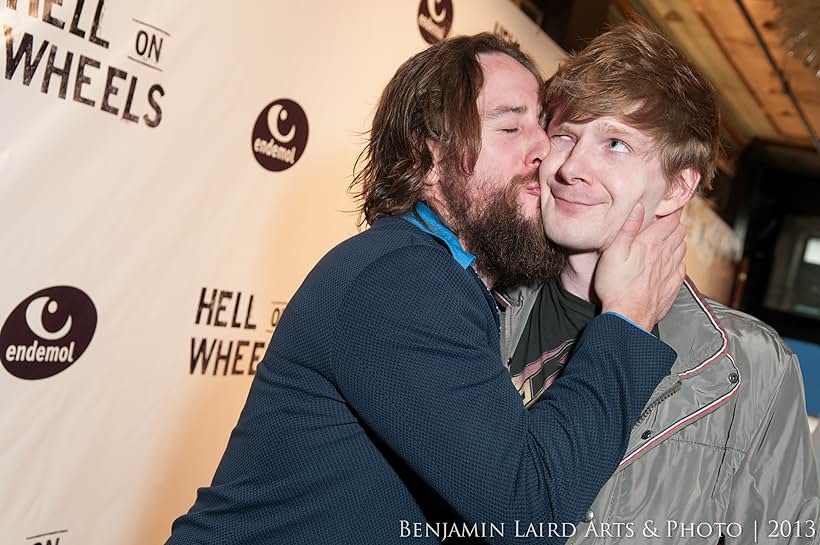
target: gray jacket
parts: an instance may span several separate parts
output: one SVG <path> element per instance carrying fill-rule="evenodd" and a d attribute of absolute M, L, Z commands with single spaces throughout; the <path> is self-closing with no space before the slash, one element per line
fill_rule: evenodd
<path fill-rule="evenodd" d="M 803 385 L 798 359 L 771 328 L 752 317 L 703 298 L 687 280 L 668 315 L 659 324 L 660 337 L 679 354 L 670 375 L 661 381 L 632 432 L 625 458 L 595 500 L 584 522 L 563 533 L 572 536 L 567 543 L 717 543 L 722 534 L 726 543 L 820 543 L 820 481 L 806 415 Z M 507 362 L 521 335 L 539 288 L 523 288 L 507 294 L 502 329 L 502 355 Z"/>

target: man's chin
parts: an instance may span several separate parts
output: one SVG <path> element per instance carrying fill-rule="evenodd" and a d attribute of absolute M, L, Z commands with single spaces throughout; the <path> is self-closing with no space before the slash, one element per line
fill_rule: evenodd
<path fill-rule="evenodd" d="M 603 244 L 581 238 L 577 235 L 582 229 L 571 229 L 566 224 L 560 229 L 545 229 L 546 237 L 553 243 L 561 247 L 569 254 L 576 254 L 590 252 L 599 250 Z"/>
<path fill-rule="evenodd" d="M 521 198 L 519 209 L 520 213 L 520 217 L 528 223 L 535 222 L 541 223 L 542 214 L 541 213 L 540 199 L 541 198 L 529 195 L 525 195 Z"/>
<path fill-rule="evenodd" d="M 544 230 L 547 238 L 554 243 L 568 249 L 572 248 L 577 240 L 573 240 L 573 238 L 577 239 L 577 232 L 573 229 L 568 229 L 566 225 L 556 226 L 553 224 L 544 225 Z M 576 234 L 575 237 L 573 237 L 573 230 Z"/>

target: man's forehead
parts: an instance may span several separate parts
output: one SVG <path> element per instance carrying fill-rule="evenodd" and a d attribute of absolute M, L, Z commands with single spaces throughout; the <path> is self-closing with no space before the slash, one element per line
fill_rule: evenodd
<path fill-rule="evenodd" d="M 602 118 L 598 118 L 596 128 L 602 132 L 623 135 L 633 135 L 647 138 L 651 137 L 640 129 L 631 125 L 628 123 L 613 117 L 606 117 Z"/>
<path fill-rule="evenodd" d="M 492 112 L 496 114 L 507 113 L 526 113 L 527 109 L 538 109 L 539 82 L 531 71 L 515 59 L 504 53 L 483 53 L 478 55 L 483 74 L 483 82 L 478 95 L 478 102 L 486 116 Z"/>

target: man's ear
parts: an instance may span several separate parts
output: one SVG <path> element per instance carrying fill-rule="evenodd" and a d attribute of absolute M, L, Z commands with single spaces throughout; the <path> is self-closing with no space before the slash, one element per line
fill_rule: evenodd
<path fill-rule="evenodd" d="M 680 171 L 676 179 L 670 182 L 670 186 L 666 196 L 661 200 L 656 210 L 655 214 L 662 217 L 670 214 L 684 207 L 692 197 L 700 181 L 700 173 L 690 166 Z"/>

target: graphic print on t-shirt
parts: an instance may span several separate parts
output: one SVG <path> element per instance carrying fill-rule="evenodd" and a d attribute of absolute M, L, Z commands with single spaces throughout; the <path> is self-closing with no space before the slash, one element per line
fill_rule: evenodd
<path fill-rule="evenodd" d="M 535 402 L 538 398 L 558 377 L 570 355 L 575 339 L 568 339 L 557 347 L 546 351 L 536 360 L 526 365 L 521 372 L 511 376 L 512 381 L 522 398 L 524 404 L 528 407 Z"/>
<path fill-rule="evenodd" d="M 579 335 L 588 322 L 594 317 L 596 310 L 593 304 L 565 290 L 558 279 L 546 282 L 539 291 L 527 321 L 511 357 L 507 365 L 514 385 L 521 395 L 525 406 L 530 407 L 535 404 L 544 391 L 559 377 L 565 365 L 569 360 Z"/>

